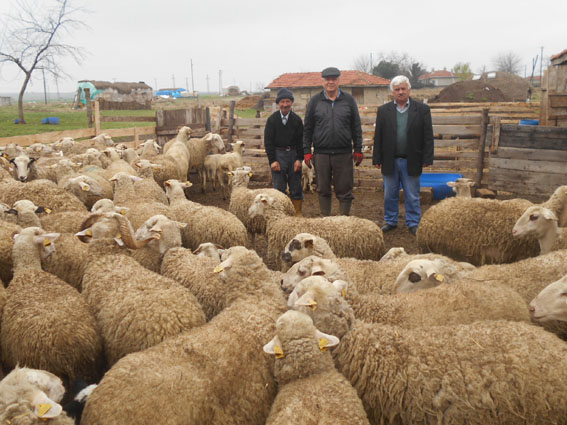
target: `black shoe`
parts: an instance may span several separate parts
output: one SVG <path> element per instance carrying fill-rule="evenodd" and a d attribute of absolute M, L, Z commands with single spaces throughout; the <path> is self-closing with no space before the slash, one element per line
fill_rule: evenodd
<path fill-rule="evenodd" d="M 414 227 L 409 227 L 409 231 L 414 235 L 416 235 L 418 228 L 418 226 L 412 226 Z"/>
<path fill-rule="evenodd" d="M 398 227 L 387 223 L 381 227 L 381 229 L 384 233 L 395 229 Z"/>

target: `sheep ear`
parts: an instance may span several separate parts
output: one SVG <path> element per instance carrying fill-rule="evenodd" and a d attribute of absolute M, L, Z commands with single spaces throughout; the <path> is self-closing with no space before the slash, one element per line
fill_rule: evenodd
<path fill-rule="evenodd" d="M 550 210 L 546 208 L 544 209 L 542 209 L 542 216 L 547 220 L 553 220 L 558 221 L 558 219 L 556 215 Z"/>
<path fill-rule="evenodd" d="M 317 310 L 317 303 L 314 298 L 314 293 L 310 290 L 306 292 L 305 293 L 305 294 L 295 301 L 294 306 L 305 306 L 309 307 L 313 310 Z"/>
<path fill-rule="evenodd" d="M 171 186 L 171 182 L 170 180 L 166 180 L 164 183 L 164 186 L 169 187 Z"/>
<path fill-rule="evenodd" d="M 265 345 L 264 344 L 263 350 L 265 353 L 275 355 L 276 359 L 282 358 L 284 357 L 284 353 L 282 348 L 281 347 L 282 345 L 280 341 L 278 336 L 276 335 L 270 342 Z"/>
<path fill-rule="evenodd" d="M 45 233 L 47 234 L 39 235 L 34 237 L 34 240 L 36 244 L 41 244 L 45 247 L 49 247 L 55 240 L 59 238 L 60 234 L 58 233 Z"/>
<path fill-rule="evenodd" d="M 252 177 L 253 175 L 252 171 L 251 173 L 250 171 L 248 174 L 249 177 Z"/>
<path fill-rule="evenodd" d="M 121 247 L 123 247 L 125 244 L 123 240 L 122 241 L 122 236 L 121 234 L 117 234 L 114 238 L 114 241 Z"/>
<path fill-rule="evenodd" d="M 122 215 L 126 215 L 130 210 L 130 208 L 126 207 L 115 206 L 114 208 L 115 212 L 116 212 Z"/>
<path fill-rule="evenodd" d="M 456 182 L 450 181 L 446 183 L 448 185 L 446 186 L 452 187 L 454 187 L 452 188 L 456 187 Z"/>
<path fill-rule="evenodd" d="M 341 280 L 337 280 L 333 282 L 333 286 L 339 291 L 340 291 L 343 298 L 346 298 L 347 293 L 348 289 L 348 283 L 345 281 Z"/>
<path fill-rule="evenodd" d="M 41 419 L 48 419 L 58 417 L 61 413 L 63 409 L 61 405 L 52 400 L 42 391 L 36 390 L 34 393 L 32 401 L 32 405 L 34 409 L 34 413 Z"/>
<path fill-rule="evenodd" d="M 298 293 L 295 288 L 291 293 L 288 298 L 288 302 L 287 303 L 288 307 L 293 307 L 296 303 L 298 301 L 299 297 Z"/>
<path fill-rule="evenodd" d="M 314 276 L 325 276 L 326 274 L 326 273 L 320 265 L 313 265 L 311 272 L 311 275 Z"/>
<path fill-rule="evenodd" d="M 82 190 L 87 192 L 90 191 L 90 185 L 86 183 L 81 181 L 80 183 L 79 181 L 79 185 Z"/>
<path fill-rule="evenodd" d="M 187 223 L 181 222 L 175 222 L 177 226 L 177 227 L 182 229 L 187 227 Z"/>
<path fill-rule="evenodd" d="M 340 340 L 336 336 L 328 334 L 323 333 L 316 329 L 315 334 L 316 337 L 318 342 L 319 347 L 321 351 L 325 351 L 328 348 L 336 346 L 339 342 Z"/>
<path fill-rule="evenodd" d="M 15 209 L 12 208 L 5 211 L 5 213 L 9 214 L 13 214 L 17 216 L 18 215 L 18 211 Z"/>
<path fill-rule="evenodd" d="M 304 244 L 305 248 L 312 248 L 314 244 L 314 240 L 312 239 L 308 239 L 304 241 Z"/>

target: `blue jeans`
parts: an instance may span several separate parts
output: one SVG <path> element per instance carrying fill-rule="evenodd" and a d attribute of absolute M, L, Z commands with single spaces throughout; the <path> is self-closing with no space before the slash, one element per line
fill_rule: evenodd
<path fill-rule="evenodd" d="M 420 202 L 420 176 L 414 177 L 408 175 L 407 168 L 407 159 L 403 158 L 395 158 L 393 175 L 383 175 L 384 185 L 384 218 L 387 223 L 393 226 L 397 226 L 398 222 L 399 208 L 399 198 L 400 182 L 404 192 L 405 201 L 406 223 L 407 227 L 410 228 L 419 225 L 421 213 Z"/>
<path fill-rule="evenodd" d="M 287 188 L 289 184 L 289 195 L 291 199 L 298 200 L 304 199 L 304 197 L 301 182 L 302 171 L 300 167 L 299 172 L 294 172 L 294 164 L 296 160 L 296 150 L 285 151 L 281 150 L 275 150 L 276 160 L 280 165 L 280 171 L 276 172 L 271 169 L 273 187 L 283 193 L 287 195 Z"/>

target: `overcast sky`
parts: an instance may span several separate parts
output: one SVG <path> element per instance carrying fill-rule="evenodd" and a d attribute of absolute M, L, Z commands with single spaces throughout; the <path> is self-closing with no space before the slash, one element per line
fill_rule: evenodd
<path fill-rule="evenodd" d="M 543 47 L 544 58 L 567 49 L 567 0 L 511 1 L 485 0 L 462 2 L 443 0 L 388 2 L 376 0 L 288 0 L 280 2 L 261 0 L 244 1 L 224 0 L 172 0 L 124 2 L 119 0 L 82 1 L 91 12 L 82 18 L 90 27 L 75 32 L 66 42 L 85 49 L 87 56 L 80 65 L 64 59 L 64 68 L 73 78 L 59 83 L 59 92 L 74 91 L 78 80 L 84 79 L 133 82 L 143 81 L 155 88 L 172 87 L 191 87 L 191 59 L 193 63 L 194 89 L 207 92 L 207 76 L 210 91 L 218 91 L 220 69 L 224 88 L 235 83 L 243 90 L 257 89 L 261 85 L 265 86 L 282 73 L 319 71 L 328 66 L 351 69 L 357 56 L 373 54 L 374 62 L 380 53 L 406 53 L 430 69 L 450 69 L 458 62 L 469 62 L 473 71 L 492 66 L 494 57 L 500 53 L 513 52 L 522 58 L 522 77 L 526 66 L 530 75 L 533 60 Z M 4 64 L 0 70 L 0 92 L 19 91 L 24 75 L 17 73 L 14 64 Z M 41 73 L 37 74 L 29 91 L 43 91 Z M 6 14 L 14 4 L 13 0 L 1 0 L 0 14 Z M 48 91 L 56 92 L 55 83 L 48 80 Z"/>

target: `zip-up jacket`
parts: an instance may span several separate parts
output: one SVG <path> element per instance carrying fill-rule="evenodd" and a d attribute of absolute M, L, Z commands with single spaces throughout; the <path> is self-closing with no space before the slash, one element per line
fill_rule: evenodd
<path fill-rule="evenodd" d="M 356 101 L 351 95 L 342 91 L 334 102 L 326 98 L 323 91 L 311 98 L 307 108 L 304 122 L 303 149 L 305 154 L 311 153 L 311 145 L 314 149 L 314 153 L 334 154 L 352 152 L 361 152 L 362 146 L 362 133 L 361 122 Z"/>

